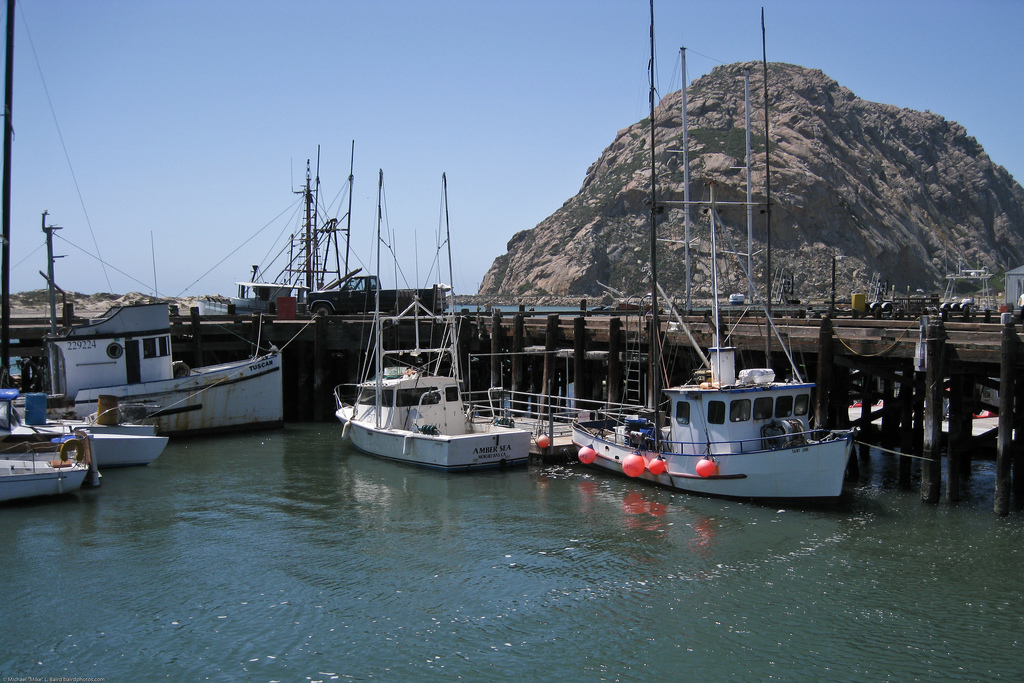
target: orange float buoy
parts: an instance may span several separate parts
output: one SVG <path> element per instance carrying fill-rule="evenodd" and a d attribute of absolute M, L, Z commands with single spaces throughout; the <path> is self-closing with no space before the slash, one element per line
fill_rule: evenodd
<path fill-rule="evenodd" d="M 702 477 L 707 477 L 716 476 L 718 473 L 718 465 L 715 460 L 705 457 L 697 463 L 696 468 L 697 474 Z"/>
<path fill-rule="evenodd" d="M 542 449 L 547 449 L 550 445 L 550 439 L 547 434 L 542 434 L 536 438 L 537 445 Z"/>
<path fill-rule="evenodd" d="M 648 463 L 647 468 L 653 475 L 660 475 L 665 473 L 667 469 L 667 465 L 665 460 L 659 457 L 653 459 Z"/>
<path fill-rule="evenodd" d="M 641 475 L 646 468 L 646 462 L 644 458 L 640 453 L 635 452 L 626 456 L 622 462 L 622 468 L 624 473 L 630 477 L 637 477 Z"/>
<path fill-rule="evenodd" d="M 581 462 L 585 464 L 590 464 L 594 462 L 597 454 L 595 449 L 590 446 L 583 446 L 578 453 L 578 457 Z"/>

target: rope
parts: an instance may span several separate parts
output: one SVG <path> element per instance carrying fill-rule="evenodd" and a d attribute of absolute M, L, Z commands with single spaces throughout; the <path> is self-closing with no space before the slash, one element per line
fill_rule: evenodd
<path fill-rule="evenodd" d="M 875 357 L 883 355 L 889 352 L 898 345 L 911 329 L 918 329 L 920 328 L 915 324 L 904 329 L 900 336 L 889 346 L 881 351 L 867 354 L 858 352 L 849 346 L 849 344 L 835 333 L 835 328 L 833 328 L 833 336 L 848 350 L 854 355 L 862 357 Z"/>
<path fill-rule="evenodd" d="M 302 334 L 302 333 L 307 327 L 315 322 L 317 316 L 312 316 L 310 320 L 301 327 L 296 334 L 285 343 L 278 351 L 279 353 L 283 351 L 289 344 Z"/>
<path fill-rule="evenodd" d="M 934 459 L 912 454 L 888 449 L 862 441 L 854 440 L 854 443 L 876 449 L 884 453 L 923 460 L 930 461 Z"/>

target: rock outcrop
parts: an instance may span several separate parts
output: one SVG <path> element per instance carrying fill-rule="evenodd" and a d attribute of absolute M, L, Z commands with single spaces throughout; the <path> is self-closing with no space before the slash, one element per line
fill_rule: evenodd
<path fill-rule="evenodd" d="M 839 291 L 865 291 L 873 278 L 898 290 L 942 290 L 948 273 L 961 266 L 998 272 L 1024 264 L 1024 190 L 1003 167 L 996 165 L 963 127 L 938 115 L 864 101 L 817 70 L 777 63 L 768 65 L 772 267 L 791 274 L 798 297 L 823 296 L 830 289 L 834 256 Z M 645 119 L 622 131 L 588 170 L 580 192 L 535 228 L 518 232 L 484 277 L 479 294 L 534 296 L 602 296 L 609 287 L 630 295 L 642 295 L 649 287 L 651 124 Z M 691 200 L 706 200 L 713 180 L 727 237 L 719 247 L 723 291 L 745 291 L 745 277 L 732 250 L 746 252 L 747 210 L 731 203 L 746 199 L 744 69 L 751 70 L 753 198 L 754 279 L 763 284 L 766 248 L 764 103 L 760 63 L 722 65 L 687 89 Z M 683 264 L 684 186 L 680 92 L 664 97 L 654 113 L 658 196 L 659 279 L 673 295 L 681 293 L 685 277 Z M 707 208 L 693 207 L 691 240 L 692 278 L 695 296 L 707 295 L 710 258 Z"/>

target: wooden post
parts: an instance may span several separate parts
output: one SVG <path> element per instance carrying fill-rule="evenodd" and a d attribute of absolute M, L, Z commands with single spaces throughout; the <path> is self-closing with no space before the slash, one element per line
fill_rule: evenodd
<path fill-rule="evenodd" d="M 963 415 L 965 404 L 962 388 L 964 383 L 963 375 L 951 375 L 950 380 L 948 431 L 946 446 L 946 500 L 951 501 L 959 501 L 961 497 L 960 493 L 961 483 L 960 479 L 961 469 L 960 463 L 963 440 Z"/>
<path fill-rule="evenodd" d="M 1012 449 L 1013 454 L 1012 477 L 1013 499 L 1019 503 L 1024 499 L 1024 382 L 1015 382 L 1016 396 L 1014 406 L 1014 437 Z"/>
<path fill-rule="evenodd" d="M 543 360 L 543 368 L 542 385 L 545 389 L 546 395 L 544 401 L 545 405 L 550 406 L 552 402 L 552 389 L 555 380 L 554 363 L 555 359 L 554 352 L 557 346 L 557 341 L 559 325 L 559 315 L 550 313 L 547 317 L 547 325 L 545 335 L 545 352 Z"/>
<path fill-rule="evenodd" d="M 819 347 L 817 369 L 817 390 L 815 412 L 815 428 L 824 429 L 829 423 L 829 401 L 832 384 L 833 354 L 833 326 L 832 321 L 828 316 L 824 316 L 821 321 L 819 332 Z"/>
<path fill-rule="evenodd" d="M 513 330 L 511 372 L 511 389 L 513 393 L 512 398 L 513 408 L 516 408 L 518 399 L 515 394 L 519 392 L 523 391 L 523 379 L 524 359 L 523 355 L 524 347 L 524 318 L 522 313 L 516 313 L 513 319 Z"/>
<path fill-rule="evenodd" d="M 616 315 L 609 320 L 609 344 L 608 367 L 608 402 L 614 404 L 621 403 L 623 386 L 622 349 L 622 319 Z"/>
<path fill-rule="evenodd" d="M 941 485 L 941 446 L 944 390 L 944 375 L 945 333 L 942 321 L 923 316 L 920 322 L 925 329 L 924 358 L 925 370 L 924 425 L 921 480 L 921 501 L 931 503 L 938 503 Z"/>
<path fill-rule="evenodd" d="M 573 376 L 575 399 L 580 400 L 586 400 L 590 398 L 588 383 L 588 379 L 586 375 L 586 319 L 581 315 L 574 318 L 574 353 Z M 580 305 L 585 307 L 585 300 Z"/>
<path fill-rule="evenodd" d="M 1004 516 L 1009 514 L 1011 491 L 1012 438 L 1015 388 L 1014 383 L 1017 337 L 1014 327 L 1012 314 L 1006 312 L 1000 316 L 1003 326 L 1000 364 L 999 415 L 997 433 L 996 471 L 994 511 L 997 515 Z"/>
<path fill-rule="evenodd" d="M 456 323 L 458 339 L 460 370 L 463 382 L 463 389 L 467 391 L 471 390 L 472 386 L 471 368 L 470 357 L 471 351 L 470 347 L 472 339 L 472 324 L 470 316 L 460 316 Z"/>
<path fill-rule="evenodd" d="M 193 361 L 196 367 L 200 367 L 204 366 L 203 358 L 201 326 L 200 321 L 200 316 L 198 307 L 190 307 L 190 317 L 192 334 L 193 356 Z"/>
<path fill-rule="evenodd" d="M 900 482 L 902 487 L 906 486 L 904 479 L 909 482 L 912 460 L 910 456 L 914 451 L 914 407 L 916 398 L 914 378 L 915 374 L 912 368 L 902 371 L 904 380 L 900 386 L 901 411 L 900 448 L 902 454 L 899 459 Z"/>
<path fill-rule="evenodd" d="M 502 334 L 501 319 L 502 315 L 500 309 L 495 309 L 492 313 L 491 319 L 490 342 L 490 388 L 503 387 L 501 363 L 501 350 Z"/>
<path fill-rule="evenodd" d="M 320 315 L 315 317 L 314 329 L 313 406 L 313 421 L 324 421 L 329 413 L 327 409 L 328 401 L 326 382 L 326 375 L 329 369 L 327 361 L 328 354 L 327 349 L 327 316 Z"/>

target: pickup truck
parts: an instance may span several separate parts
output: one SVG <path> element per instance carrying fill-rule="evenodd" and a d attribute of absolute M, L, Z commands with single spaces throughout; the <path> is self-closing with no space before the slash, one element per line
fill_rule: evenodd
<path fill-rule="evenodd" d="M 375 275 L 349 277 L 336 289 L 309 292 L 306 296 L 307 307 L 311 315 L 339 315 L 369 313 L 375 311 L 375 299 L 379 286 L 379 280 Z M 380 289 L 380 309 L 382 313 L 397 313 L 404 309 L 417 294 L 422 304 L 435 313 L 444 312 L 444 292 L 438 286 L 427 289 Z"/>

